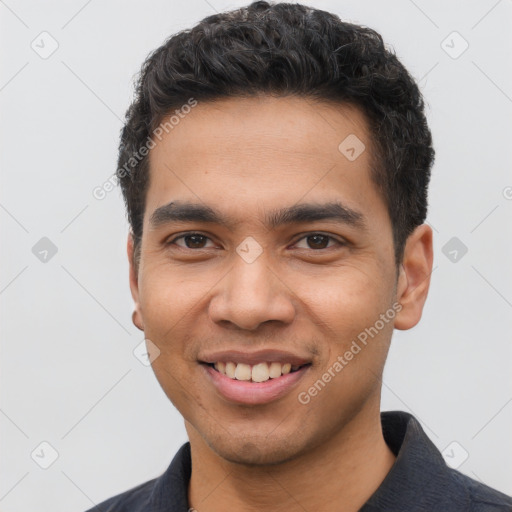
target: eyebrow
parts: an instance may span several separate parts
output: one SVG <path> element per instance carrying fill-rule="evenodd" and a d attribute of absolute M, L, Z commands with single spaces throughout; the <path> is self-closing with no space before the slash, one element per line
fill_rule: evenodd
<path fill-rule="evenodd" d="M 271 211 L 266 215 L 265 224 L 270 229 L 274 229 L 280 226 L 292 224 L 307 223 L 323 220 L 330 220 L 366 231 L 368 226 L 364 215 L 360 212 L 344 205 L 338 201 L 323 204 L 313 203 L 303 203 Z M 204 204 L 178 201 L 173 201 L 156 209 L 152 214 L 149 221 L 150 229 L 156 229 L 166 224 L 176 222 L 184 222 L 189 223 L 196 222 L 216 224 L 232 229 L 236 223 L 230 220 L 225 216 Z"/>

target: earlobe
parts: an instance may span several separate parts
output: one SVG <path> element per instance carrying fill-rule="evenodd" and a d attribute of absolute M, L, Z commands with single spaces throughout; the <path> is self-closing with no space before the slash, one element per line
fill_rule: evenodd
<path fill-rule="evenodd" d="M 133 235 L 130 231 L 128 235 L 127 248 L 127 252 L 129 263 L 129 283 L 132 296 L 134 303 L 134 310 L 132 314 L 132 322 L 139 330 L 143 331 L 144 327 L 140 307 L 139 300 L 138 277 L 138 267 L 135 260 L 135 251 Z"/>
<path fill-rule="evenodd" d="M 133 311 L 132 316 L 132 322 L 139 330 L 144 331 L 144 327 L 140 313 L 139 309 L 136 305 L 136 309 Z"/>
<path fill-rule="evenodd" d="M 423 309 L 428 293 L 433 261 L 432 230 L 427 224 L 422 224 L 416 228 L 408 238 L 405 247 L 403 261 L 401 265 L 398 279 L 396 300 L 401 304 L 402 308 L 395 318 L 394 328 L 405 330 L 412 328 L 420 321 Z"/>

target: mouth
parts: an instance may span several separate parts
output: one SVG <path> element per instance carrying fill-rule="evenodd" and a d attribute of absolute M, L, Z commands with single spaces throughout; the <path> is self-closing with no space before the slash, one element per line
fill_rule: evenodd
<path fill-rule="evenodd" d="M 311 364 L 293 365 L 289 362 L 283 363 L 276 361 L 265 361 L 252 365 L 244 363 L 231 361 L 226 362 L 222 361 L 212 363 L 204 363 L 215 371 L 233 380 L 258 383 L 265 382 L 271 379 L 276 379 L 288 374 L 294 373 Z"/>
<path fill-rule="evenodd" d="M 215 354 L 198 361 L 203 369 L 206 378 L 220 397 L 225 400 L 238 404 L 251 405 L 266 404 L 277 400 L 289 394 L 304 377 L 312 366 L 312 361 L 287 353 L 272 351 L 262 351 L 251 354 L 234 351 Z"/>

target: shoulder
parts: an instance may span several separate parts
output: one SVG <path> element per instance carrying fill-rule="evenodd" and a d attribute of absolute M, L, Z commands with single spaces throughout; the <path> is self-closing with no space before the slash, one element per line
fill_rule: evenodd
<path fill-rule="evenodd" d="M 88 510 L 86 512 L 141 512 L 149 509 L 150 497 L 157 479 L 153 479 L 117 495 L 112 497 Z"/>
<path fill-rule="evenodd" d="M 370 512 L 381 510 L 403 510 L 423 512 L 429 511 L 472 512 L 512 512 L 512 498 L 450 467 L 439 450 L 425 433 L 417 420 L 411 414 L 400 411 L 389 411 L 381 414 L 383 434 L 388 445 L 396 456 L 395 464 L 381 485 L 368 501 L 364 512 Z"/>
<path fill-rule="evenodd" d="M 187 490 L 191 472 L 190 443 L 186 442 L 177 452 L 166 471 L 159 477 L 141 484 L 111 498 L 91 508 L 87 512 L 167 512 L 171 510 L 188 510 Z"/>
<path fill-rule="evenodd" d="M 470 505 L 469 512 L 512 512 L 512 497 L 506 495 L 455 470 L 451 470 L 451 474 L 453 481 L 467 497 Z"/>

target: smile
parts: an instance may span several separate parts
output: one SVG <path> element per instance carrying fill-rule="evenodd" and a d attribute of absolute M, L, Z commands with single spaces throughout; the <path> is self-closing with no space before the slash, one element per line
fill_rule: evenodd
<path fill-rule="evenodd" d="M 229 378 L 234 380 L 255 382 L 256 383 L 265 382 L 271 379 L 275 379 L 288 374 L 298 371 L 303 365 L 292 365 L 291 363 L 271 362 L 262 362 L 252 365 L 241 363 L 232 362 L 232 361 L 227 362 L 219 361 L 211 365 L 215 370 Z"/>
<path fill-rule="evenodd" d="M 213 389 L 222 399 L 232 403 L 243 405 L 261 405 L 274 402 L 289 395 L 305 376 L 311 367 L 310 363 L 292 367 L 290 363 L 279 364 L 279 368 L 275 362 L 265 362 L 252 365 L 241 363 L 205 363 L 199 364 Z M 277 376 L 278 368 L 281 374 Z M 220 372 L 223 368 L 225 373 Z"/>

